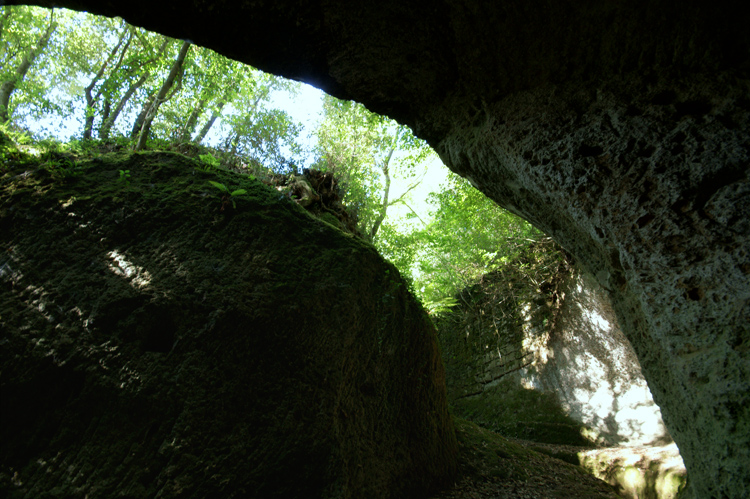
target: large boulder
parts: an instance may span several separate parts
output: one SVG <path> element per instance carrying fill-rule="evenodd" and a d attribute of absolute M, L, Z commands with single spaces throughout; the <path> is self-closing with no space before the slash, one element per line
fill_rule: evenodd
<path fill-rule="evenodd" d="M 127 2 L 88 0 L 12 0 L 5 2 L 68 6 L 108 15 L 120 15 L 133 23 L 195 42 L 268 71 L 310 82 L 341 97 L 354 98 L 413 127 L 418 135 L 430 141 L 447 165 L 505 208 L 530 220 L 567 248 L 610 295 L 623 331 L 633 346 L 668 429 L 681 449 L 697 497 L 745 497 L 750 495 L 750 272 L 749 260 L 750 162 L 750 13 L 738 1 L 668 0 L 557 1 L 391 0 L 366 3 L 347 0 L 209 1 L 131 0 Z"/>
<path fill-rule="evenodd" d="M 70 163 L 5 165 L 0 185 L 0 364 L 1 368 L 0 493 L 3 497 L 421 497 L 453 476 L 457 447 L 446 405 L 444 374 L 430 320 L 408 292 L 396 269 L 381 258 L 372 246 L 313 217 L 287 196 L 247 176 L 199 171 L 191 160 L 176 154 L 146 153 L 129 156 L 109 156 L 74 166 Z M 229 198 L 207 180 L 248 191 Z"/>

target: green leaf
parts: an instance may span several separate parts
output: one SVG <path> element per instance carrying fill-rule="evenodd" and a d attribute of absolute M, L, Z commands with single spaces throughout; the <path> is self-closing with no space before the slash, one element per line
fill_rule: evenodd
<path fill-rule="evenodd" d="M 248 192 L 244 189 L 238 189 L 232 192 L 231 192 L 230 196 L 237 196 L 242 195 L 247 193 Z"/>
<path fill-rule="evenodd" d="M 220 161 L 211 154 L 202 154 L 197 157 L 201 160 L 200 161 L 207 165 L 211 167 L 217 167 L 220 165 Z"/>
<path fill-rule="evenodd" d="M 209 180 L 208 183 L 209 183 L 215 187 L 223 192 L 228 193 L 229 193 L 229 189 L 222 183 L 221 183 L 214 181 Z"/>

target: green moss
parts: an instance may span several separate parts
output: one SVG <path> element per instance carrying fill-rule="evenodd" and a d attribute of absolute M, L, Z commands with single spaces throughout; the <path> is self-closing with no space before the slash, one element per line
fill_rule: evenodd
<path fill-rule="evenodd" d="M 483 429 L 475 424 L 460 418 L 454 418 L 459 447 L 462 454 L 461 458 L 471 465 L 470 473 L 492 476 L 503 479 L 512 477 L 521 480 L 527 480 L 529 476 L 529 469 L 523 463 L 529 459 L 532 452 L 517 444 L 511 442 L 497 434 Z"/>
<path fill-rule="evenodd" d="M 0 179 L 4 193 L 22 200 L 26 205 L 35 204 L 35 196 L 25 196 L 30 193 L 37 194 L 39 202 L 50 203 L 52 199 L 63 200 L 78 199 L 92 202 L 123 203 L 152 206 L 156 203 L 173 212 L 194 211 L 196 207 L 228 219 L 250 209 L 255 210 L 286 205 L 287 211 L 294 213 L 293 218 L 304 216 L 305 212 L 294 203 L 281 199 L 277 192 L 251 177 L 218 169 L 208 174 L 198 170 L 199 163 L 180 154 L 164 152 L 142 152 L 136 153 L 123 152 L 108 154 L 82 162 L 76 167 L 80 174 L 69 178 L 56 178 L 50 172 L 50 165 L 40 160 L 12 164 L 3 169 Z M 236 209 L 229 203 L 222 203 L 222 193 L 210 184 L 208 179 L 224 184 L 231 190 L 244 189 L 246 193 L 235 197 Z M 127 171 L 127 182 L 120 171 Z M 262 211 L 256 215 L 263 216 Z"/>
<path fill-rule="evenodd" d="M 341 222 L 331 213 L 324 212 L 319 215 L 319 219 L 329 224 L 338 229 L 343 229 Z"/>

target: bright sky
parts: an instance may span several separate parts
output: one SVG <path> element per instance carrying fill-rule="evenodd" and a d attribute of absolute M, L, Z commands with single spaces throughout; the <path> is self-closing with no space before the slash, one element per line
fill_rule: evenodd
<path fill-rule="evenodd" d="M 295 121 L 303 124 L 305 130 L 302 135 L 304 145 L 312 147 L 314 140 L 310 135 L 315 128 L 317 123 L 321 117 L 322 111 L 324 93 L 320 90 L 312 86 L 303 83 L 298 96 L 292 99 L 288 93 L 284 91 L 276 91 L 272 94 L 270 107 L 280 109 L 286 111 Z"/>
<path fill-rule="evenodd" d="M 429 212 L 434 208 L 426 202 L 430 193 L 439 191 L 441 184 L 446 181 L 449 170 L 442 163 L 436 155 L 432 160 L 425 165 L 427 171 L 421 183 L 411 192 L 410 201 L 407 201 L 409 207 L 401 205 L 396 205 L 390 208 L 388 214 L 391 223 L 400 225 L 402 231 L 407 228 L 403 225 L 406 221 L 405 217 L 411 212 L 410 208 L 426 223 L 430 222 Z M 392 185 L 392 199 L 397 199 L 404 191 L 409 186 L 395 178 Z M 419 228 L 420 223 L 414 222 L 415 228 Z"/>

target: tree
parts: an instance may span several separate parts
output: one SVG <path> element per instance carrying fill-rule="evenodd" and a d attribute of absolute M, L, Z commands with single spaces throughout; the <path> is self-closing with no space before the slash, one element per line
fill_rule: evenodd
<path fill-rule="evenodd" d="M 92 139 L 99 119 L 98 136 L 106 140 L 115 131 L 118 118 L 125 115 L 134 117 L 132 136 L 136 149 L 142 149 L 149 137 L 185 142 L 202 143 L 212 130 L 236 154 L 248 154 L 257 160 L 282 165 L 300 150 L 296 140 L 300 128 L 287 114 L 269 108 L 271 92 L 279 89 L 294 91 L 299 84 L 265 74 L 203 48 L 190 49 L 190 43 L 175 44 L 175 40 L 128 25 L 120 19 L 111 19 L 70 11 L 50 11 L 36 8 L 17 7 L 0 9 L 0 91 L 6 102 L 0 116 L 10 117 L 14 113 L 32 127 L 36 124 L 29 117 L 47 124 L 69 124 L 71 115 L 80 119 L 83 139 Z"/>
<path fill-rule="evenodd" d="M 100 85 L 95 95 L 92 95 L 94 88 L 104 75 L 106 70 L 116 61 L 111 71 L 116 71 L 122 63 L 124 57 L 130 45 L 132 38 L 132 30 L 127 27 L 123 20 L 117 42 L 108 55 L 100 64 L 96 73 L 84 90 L 84 96 L 86 100 L 84 131 L 82 135 L 84 140 L 91 139 L 94 122 L 96 105 L 105 91 L 106 85 Z M 109 103 L 109 94 L 104 98 Z M 116 57 L 120 52 L 120 58 Z M 124 43 L 124 47 L 120 50 Z"/>
<path fill-rule="evenodd" d="M 385 256 L 395 262 L 402 272 L 413 275 L 415 290 L 425 304 L 429 306 L 442 304 L 468 285 L 474 283 L 483 275 L 514 259 L 527 247 L 545 235 L 522 219 L 501 208 L 475 188 L 466 180 L 452 173 L 445 184 L 428 198 L 435 209 L 430 213 L 431 220 L 420 229 L 401 236 L 400 244 L 381 249 Z"/>
<path fill-rule="evenodd" d="M 146 141 L 149 135 L 151 124 L 158 111 L 160 105 L 171 97 L 170 93 L 179 77 L 182 73 L 184 62 L 191 44 L 190 42 L 184 41 L 167 77 L 159 90 L 154 97 L 144 108 L 146 110 L 143 122 L 140 128 L 137 142 L 134 148 L 136 150 L 141 150 L 145 147 Z M 179 89 L 179 86 L 174 89 Z"/>
<path fill-rule="evenodd" d="M 156 35 L 152 43 L 146 33 L 139 29 L 131 26 L 134 36 L 138 43 L 139 50 L 131 51 L 133 55 L 122 65 L 119 72 L 111 74 L 105 86 L 112 90 L 105 94 L 105 110 L 99 130 L 99 138 L 108 139 L 117 119 L 135 94 L 140 89 L 148 82 L 166 51 L 171 41 L 168 37 Z M 116 100 L 117 104 L 112 111 L 110 104 Z M 126 84 L 127 88 L 123 93 L 119 93 Z"/>
<path fill-rule="evenodd" d="M 297 141 L 301 128 L 287 113 L 281 110 L 269 108 L 273 91 L 280 90 L 295 94 L 299 87 L 298 83 L 273 76 L 245 66 L 238 69 L 234 83 L 240 91 L 231 94 L 232 98 L 230 105 L 222 106 L 225 112 L 222 116 L 223 149 L 229 154 L 247 156 L 275 171 L 282 171 L 301 154 L 301 148 Z M 217 107 L 209 120 L 197 136 L 202 139 L 205 135 L 207 128 L 215 119 Z"/>
<path fill-rule="evenodd" d="M 8 122 L 12 113 L 10 103 L 11 97 L 25 79 L 36 58 L 47 45 L 53 32 L 57 26 L 54 9 L 49 10 L 26 7 L 3 7 L 4 11 L 1 18 L 0 32 L 2 44 L 0 62 L 2 78 L 0 85 L 0 122 Z M 42 12 L 47 13 L 49 17 L 46 27 L 42 28 Z"/>
<path fill-rule="evenodd" d="M 160 134 L 178 142 L 191 142 L 197 127 L 206 112 L 211 111 L 213 119 L 203 126 L 196 142 L 203 139 L 213 124 L 220 116 L 225 105 L 233 100 L 238 93 L 244 91 L 244 78 L 243 65 L 204 48 L 196 47 L 192 52 L 190 64 L 186 66 L 182 79 L 183 83 L 181 92 L 166 103 L 154 125 L 161 128 Z"/>
<path fill-rule="evenodd" d="M 238 93 L 246 90 L 247 71 L 243 71 L 246 66 L 222 56 L 208 49 L 198 48 L 195 52 L 189 73 L 185 77 L 189 91 L 184 93 L 184 98 L 172 101 L 173 121 L 178 123 L 183 120 L 185 115 L 189 116 L 180 127 L 176 139 L 181 142 L 192 142 L 197 127 L 203 116 L 207 111 L 211 111 L 211 116 L 205 123 L 195 138 L 195 143 L 200 143 L 220 116 L 225 106 L 233 101 Z"/>
<path fill-rule="evenodd" d="M 417 172 L 418 166 L 433 152 L 427 144 L 413 135 L 410 129 L 388 118 L 371 113 L 362 105 L 352 102 L 341 101 L 326 95 L 324 102 L 324 118 L 317 131 L 319 160 L 315 163 L 316 168 L 334 173 L 345 187 L 344 203 L 356 211 L 359 221 L 360 229 L 374 243 L 391 206 L 405 202 L 408 193 L 422 181 Z M 393 200 L 391 189 L 393 176 L 410 182 L 402 194 Z"/>
<path fill-rule="evenodd" d="M 193 140 L 195 144 L 200 144 L 206 137 L 208 133 L 216 121 L 221 115 L 223 109 L 229 99 L 230 92 L 228 89 L 223 96 L 211 108 L 212 113 L 209 119 L 205 123 Z"/>

